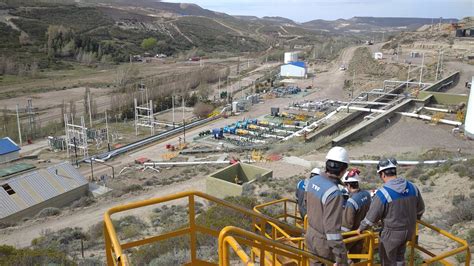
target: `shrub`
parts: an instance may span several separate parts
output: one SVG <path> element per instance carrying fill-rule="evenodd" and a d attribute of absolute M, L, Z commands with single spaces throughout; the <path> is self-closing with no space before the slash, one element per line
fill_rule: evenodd
<path fill-rule="evenodd" d="M 464 263 L 466 261 L 466 257 L 465 253 L 458 253 L 460 254 L 456 254 L 455 257 L 455 258 L 458 263 Z"/>
<path fill-rule="evenodd" d="M 0 222 L 0 229 L 2 229 L 10 227 L 14 225 L 15 224 L 9 223 Z"/>
<path fill-rule="evenodd" d="M 129 192 L 139 191 L 143 190 L 143 187 L 141 185 L 137 184 L 133 184 L 131 185 L 130 185 L 122 189 L 124 190 L 121 190 L 125 193 L 131 193 Z"/>
<path fill-rule="evenodd" d="M 211 104 L 203 103 L 204 102 L 199 102 L 194 106 L 194 110 L 193 112 L 197 117 L 204 118 L 206 117 L 213 112 L 214 108 Z"/>
<path fill-rule="evenodd" d="M 31 244 L 34 248 L 47 249 L 51 248 L 63 251 L 65 252 L 69 250 L 80 250 L 80 239 L 85 240 L 89 238 L 82 230 L 82 228 L 72 228 L 68 227 L 55 232 L 46 231 L 38 238 L 33 239 Z"/>
<path fill-rule="evenodd" d="M 468 241 L 469 245 L 474 245 L 474 230 L 472 227 L 470 230 L 469 228 L 466 239 Z"/>
<path fill-rule="evenodd" d="M 148 228 L 148 225 L 141 219 L 135 216 L 125 216 L 121 218 L 118 220 L 114 220 L 112 221 L 116 231 L 118 232 L 120 238 L 126 239 L 142 235 L 143 231 Z"/>
<path fill-rule="evenodd" d="M 5 245 L 0 245 L 0 265 L 63 265 L 67 266 L 76 264 L 68 259 L 66 254 L 56 249 L 51 248 L 45 249 L 31 249 L 27 248 L 23 249 L 17 249 L 11 246 Z"/>
<path fill-rule="evenodd" d="M 406 176 L 411 179 L 419 179 L 420 177 L 423 173 L 423 166 L 419 165 L 416 166 L 407 171 Z"/>
<path fill-rule="evenodd" d="M 474 199 L 470 198 L 467 198 L 467 199 L 459 201 L 455 206 L 455 208 L 449 212 L 447 216 L 449 217 L 448 222 L 451 225 L 462 222 L 474 220 Z"/>
<path fill-rule="evenodd" d="M 452 200 L 452 204 L 455 206 L 456 206 L 463 201 L 465 201 L 466 197 L 462 194 L 458 195 L 454 195 Z"/>
<path fill-rule="evenodd" d="M 225 207 L 214 205 L 204 212 L 198 216 L 195 223 L 213 229 L 220 230 L 226 226 L 231 225 L 250 230 L 252 222 L 249 217 Z M 224 199 L 227 201 L 248 209 L 253 209 L 254 206 L 258 204 L 257 200 L 252 197 L 248 197 L 240 196 L 238 197 L 228 197 Z"/>
<path fill-rule="evenodd" d="M 60 209 L 52 207 L 48 207 L 40 211 L 36 216 L 38 218 L 42 218 L 46 217 L 55 216 L 59 215 L 61 213 Z"/>
<path fill-rule="evenodd" d="M 74 208 L 86 207 L 91 205 L 96 202 L 95 198 L 91 196 L 84 196 L 79 199 L 75 201 L 71 204 L 71 208 L 76 209 Z"/>

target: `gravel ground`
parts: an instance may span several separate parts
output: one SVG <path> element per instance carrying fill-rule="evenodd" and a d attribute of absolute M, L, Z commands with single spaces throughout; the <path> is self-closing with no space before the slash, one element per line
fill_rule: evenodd
<path fill-rule="evenodd" d="M 361 157 L 368 154 L 376 156 L 381 156 L 390 154 L 413 153 L 421 153 L 427 150 L 437 148 L 441 148 L 452 151 L 456 151 L 460 148 L 463 153 L 474 153 L 474 141 L 467 140 L 459 136 L 452 136 L 451 131 L 452 127 L 445 125 L 434 125 L 427 122 L 411 118 L 402 117 L 399 121 L 394 123 L 387 129 L 383 129 L 378 132 L 374 132 L 374 136 L 361 140 L 363 143 L 356 142 L 349 145 L 350 156 L 354 158 Z"/>

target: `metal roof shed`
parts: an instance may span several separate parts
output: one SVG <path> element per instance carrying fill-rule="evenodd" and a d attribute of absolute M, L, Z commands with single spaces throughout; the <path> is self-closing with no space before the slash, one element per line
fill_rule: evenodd
<path fill-rule="evenodd" d="M 4 163 L 9 162 L 15 160 L 19 158 L 19 154 L 20 148 L 15 142 L 8 137 L 5 137 L 0 139 L 0 163 Z"/>
<path fill-rule="evenodd" d="M 62 207 L 83 196 L 87 193 L 88 187 L 88 181 L 70 164 L 65 162 L 60 164 L 28 173 L 5 181 L 0 181 L 0 222 L 13 223 L 20 220 L 25 217 L 33 217 L 44 208 L 51 207 Z"/>

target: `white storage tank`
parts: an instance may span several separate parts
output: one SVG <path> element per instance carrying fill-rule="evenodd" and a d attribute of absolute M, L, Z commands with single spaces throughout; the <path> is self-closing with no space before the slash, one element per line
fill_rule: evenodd
<path fill-rule="evenodd" d="M 465 127 L 464 131 L 466 136 L 471 139 L 474 139 L 474 86 L 471 85 L 467 106 L 467 109 L 465 119 Z M 472 83 L 470 84 L 474 84 L 474 75 L 472 78 Z"/>
<path fill-rule="evenodd" d="M 296 52 L 286 52 L 284 55 L 284 63 L 287 64 L 291 62 L 294 62 L 298 61 L 298 53 Z"/>

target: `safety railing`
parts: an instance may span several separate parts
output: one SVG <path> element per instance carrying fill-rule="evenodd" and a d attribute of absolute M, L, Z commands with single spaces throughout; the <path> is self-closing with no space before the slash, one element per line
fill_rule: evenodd
<path fill-rule="evenodd" d="M 286 206 L 290 208 L 283 207 L 283 211 L 289 214 L 276 214 L 279 219 L 262 214 L 200 192 L 189 191 L 154 199 L 141 201 L 111 208 L 104 214 L 104 233 L 107 263 L 109 265 L 133 265 L 125 253 L 129 249 L 169 239 L 186 236 L 189 242 L 190 262 L 186 265 L 216 265 L 215 261 L 211 262 L 198 258 L 197 253 L 198 244 L 197 233 L 212 237 L 219 238 L 219 260 L 223 266 L 229 261 L 229 246 L 233 249 L 239 259 L 247 265 L 253 265 L 256 261 L 262 265 L 282 265 L 279 260 L 283 257 L 299 265 L 304 266 L 310 260 L 318 260 L 324 263 L 333 263 L 328 260 L 317 256 L 304 250 L 304 238 L 302 237 L 304 230 L 279 220 L 287 218 L 290 223 L 302 223 L 298 213 L 293 214 L 294 208 Z M 112 214 L 158 204 L 166 203 L 176 200 L 187 203 L 188 209 L 188 224 L 176 230 L 147 238 L 124 243 L 119 240 L 117 233 L 112 222 Z M 424 264 L 438 262 L 444 265 L 452 265 L 447 259 L 458 254 L 465 253 L 465 265 L 470 265 L 470 254 L 469 247 L 466 241 L 454 236 L 448 232 L 422 221 L 418 221 L 416 235 L 408 244 L 411 251 L 410 265 L 414 265 L 415 250 L 419 250 L 430 257 L 424 260 Z M 223 230 L 207 227 L 196 223 L 196 215 L 195 204 L 198 199 L 207 201 L 216 205 L 230 209 L 248 217 L 251 222 L 249 226 L 253 232 L 240 228 L 226 226 Z M 419 234 L 418 225 L 426 227 L 454 241 L 460 245 L 455 249 L 438 254 L 433 253 L 420 245 L 417 240 Z M 361 260 L 354 265 L 370 265 L 374 263 L 373 256 L 376 249 L 375 242 L 377 236 L 374 232 L 367 231 L 360 235 L 353 231 L 343 234 L 346 245 L 356 241 L 364 241 L 366 254 L 349 254 L 350 259 Z M 284 199 L 256 206 L 256 210 L 262 211 L 263 208 L 268 208 L 274 204 L 295 204 L 293 200 Z"/>
<path fill-rule="evenodd" d="M 407 242 L 410 249 L 410 265 L 414 265 L 415 255 L 415 249 L 430 257 L 423 260 L 423 265 L 428 265 L 436 262 L 440 263 L 444 265 L 456 265 L 445 259 L 452 257 L 459 254 L 465 253 L 465 264 L 466 266 L 470 265 L 471 261 L 471 255 L 469 247 L 467 241 L 455 236 L 448 232 L 425 222 L 418 219 L 416 229 L 416 233 L 411 241 Z M 420 225 L 430 229 L 435 232 L 459 244 L 459 246 L 451 250 L 445 251 L 440 254 L 436 254 L 423 247 L 419 243 L 419 233 Z"/>
<path fill-rule="evenodd" d="M 281 265 L 274 258 L 269 260 L 269 255 L 275 254 L 280 257 L 284 257 L 292 260 L 292 265 L 306 266 L 309 265 L 310 260 L 316 260 L 327 265 L 333 265 L 334 262 L 324 258 L 315 255 L 302 249 L 296 248 L 267 238 L 267 237 L 250 232 L 237 227 L 229 226 L 221 230 L 219 237 L 219 265 L 224 266 L 232 265 L 230 259 L 230 255 L 229 246 L 233 250 L 240 259 L 243 264 L 251 266 L 255 265 L 256 260 L 250 257 L 241 245 L 247 246 L 259 251 L 260 253 L 258 264 L 263 265 Z"/>
<path fill-rule="evenodd" d="M 409 260 L 410 265 L 415 265 L 415 249 L 430 257 L 423 260 L 426 265 L 433 263 L 438 262 L 444 265 L 454 265 L 445 259 L 460 254 L 465 253 L 465 266 L 470 265 L 471 255 L 467 241 L 453 235 L 446 231 L 420 220 L 417 221 L 416 233 L 411 241 L 407 242 L 411 252 Z M 302 219 L 297 210 L 296 200 L 286 199 L 277 200 L 258 205 L 254 207 L 254 211 L 266 214 L 283 221 L 297 226 L 301 225 L 301 221 L 303 220 L 304 228 L 307 228 L 307 219 Z M 419 245 L 418 240 L 420 225 L 424 226 L 441 235 L 459 244 L 459 246 L 451 250 L 446 251 L 440 254 L 436 254 Z M 359 263 L 355 265 L 372 265 L 374 252 L 377 248 L 378 238 L 378 233 L 365 230 L 364 234 L 357 235 L 356 231 L 343 232 L 344 242 L 348 244 L 356 241 L 365 240 L 364 246 L 368 253 L 362 254 L 348 254 L 350 259 L 362 259 L 363 264 Z M 286 238 L 292 241 L 302 241 L 299 247 L 304 246 L 304 241 L 292 235 L 283 233 L 281 228 L 274 224 L 269 223 L 272 228 L 272 234 L 276 233 L 276 240 Z M 276 208 L 284 213 L 275 213 L 270 208 Z M 257 226 L 257 231 L 261 228 Z M 293 217 L 293 220 L 288 219 Z"/>
<path fill-rule="evenodd" d="M 289 224 L 299 227 L 303 226 L 305 229 L 307 226 L 307 218 L 304 219 L 299 215 L 297 202 L 291 199 L 283 198 L 255 206 L 253 211 L 265 214 Z M 374 253 L 376 236 L 377 235 L 370 231 L 366 231 L 362 234 L 357 234 L 356 231 L 342 233 L 344 240 L 343 240 L 346 245 L 363 240 L 366 253 L 356 254 L 348 254 L 349 259 L 354 260 L 358 260 L 358 262 L 353 265 L 372 265 L 374 262 Z M 270 222 L 268 224 L 271 228 L 271 232 L 268 232 L 268 228 L 263 232 L 268 238 L 282 242 L 284 241 L 294 243 L 294 246 L 304 250 L 304 237 L 298 232 L 287 232 L 274 223 Z M 255 225 L 257 231 L 262 231 L 262 227 L 259 224 Z M 273 259 L 275 259 L 275 254 L 273 254 Z"/>
<path fill-rule="evenodd" d="M 304 230 L 286 224 L 274 218 L 269 217 L 226 201 L 217 198 L 201 192 L 189 191 L 191 192 L 184 192 L 158 198 L 141 201 L 111 208 L 104 214 L 104 232 L 106 255 L 108 265 L 134 265 L 129 260 L 125 252 L 126 250 L 137 247 L 173 238 L 187 236 L 189 240 L 190 260 L 189 265 L 209 265 L 211 262 L 199 259 L 197 255 L 197 233 L 217 238 L 219 235 L 219 230 L 204 226 L 196 223 L 196 218 L 195 203 L 197 199 L 204 200 L 232 210 L 246 216 L 252 221 L 251 228 L 255 228 L 255 224 L 260 224 L 261 228 L 265 228 L 267 224 L 271 223 L 277 226 L 286 232 L 300 231 L 300 236 Z M 188 212 L 188 224 L 179 229 L 159 235 L 125 243 L 120 241 L 112 221 L 112 215 L 118 213 L 153 205 L 177 200 L 182 202 L 187 200 Z M 268 241 L 273 242 L 277 246 L 281 247 L 282 244 L 270 239 L 262 235 Z M 254 235 L 262 232 L 254 231 Z M 265 255 L 265 251 L 263 253 L 259 255 Z"/>

